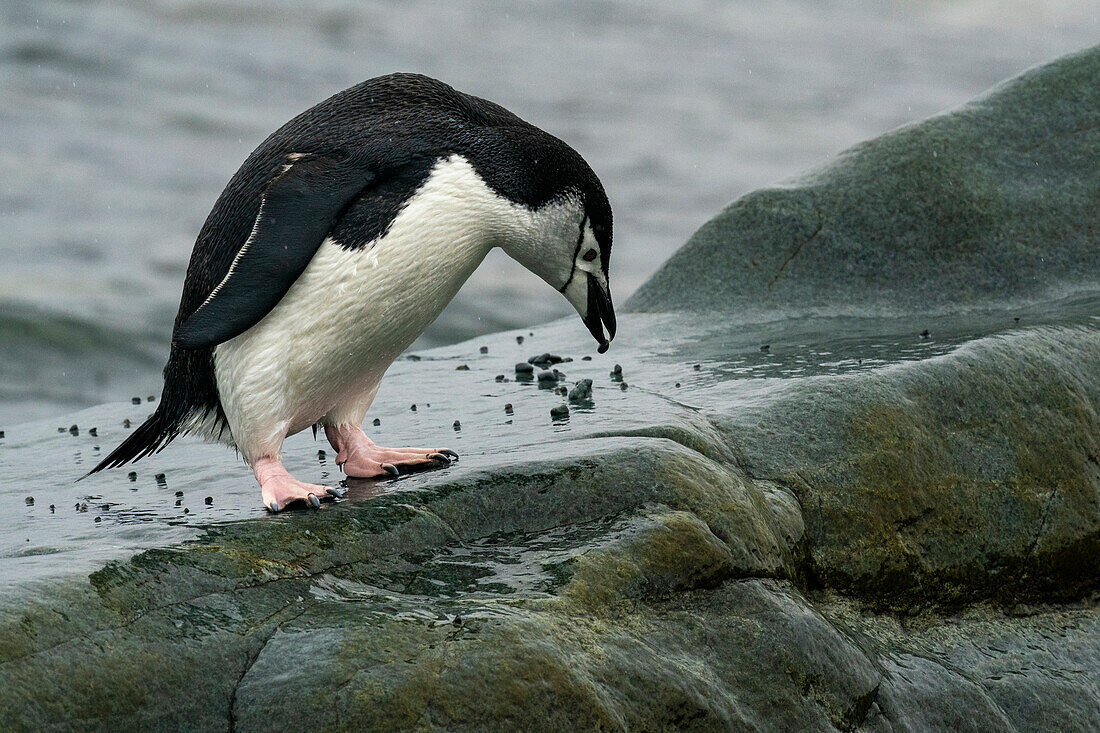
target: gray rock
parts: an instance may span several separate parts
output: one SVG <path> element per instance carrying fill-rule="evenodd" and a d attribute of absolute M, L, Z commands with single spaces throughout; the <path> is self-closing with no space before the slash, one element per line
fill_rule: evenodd
<path fill-rule="evenodd" d="M 749 193 L 702 227 L 625 305 L 635 311 L 720 310 L 737 320 L 773 319 L 779 314 L 870 314 L 947 311 L 1058 298 L 1100 286 L 1100 210 L 1094 197 L 1100 183 L 1100 49 L 1095 47 L 1022 74 L 957 110 L 897 130 L 849 149 L 830 163 L 782 186 Z"/>

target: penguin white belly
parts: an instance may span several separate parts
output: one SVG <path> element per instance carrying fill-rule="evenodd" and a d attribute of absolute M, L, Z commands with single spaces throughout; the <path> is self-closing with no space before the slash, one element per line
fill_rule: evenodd
<path fill-rule="evenodd" d="M 488 189 L 464 158 L 454 156 L 437 164 L 426 182 L 408 201 L 386 234 L 365 248 L 349 250 L 326 238 L 305 270 L 282 299 L 257 325 L 215 348 L 215 374 L 219 395 L 234 441 L 246 460 L 277 454 L 285 436 L 300 431 L 329 415 L 346 422 L 360 423 L 388 366 L 439 314 L 492 247 L 493 222 L 515 214 L 515 206 Z"/>

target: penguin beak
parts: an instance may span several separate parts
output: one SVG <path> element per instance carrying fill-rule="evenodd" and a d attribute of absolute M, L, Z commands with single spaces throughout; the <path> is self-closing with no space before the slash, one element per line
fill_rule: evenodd
<path fill-rule="evenodd" d="M 610 341 L 614 338 L 616 330 L 616 320 L 609 288 L 598 280 L 595 275 L 587 273 L 587 305 L 585 314 L 582 320 L 599 344 L 597 351 L 602 354 L 608 350 Z M 606 326 L 607 336 L 603 335 Z"/>

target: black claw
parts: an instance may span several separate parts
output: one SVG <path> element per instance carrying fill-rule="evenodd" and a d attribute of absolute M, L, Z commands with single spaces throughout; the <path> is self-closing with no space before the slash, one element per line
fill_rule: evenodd
<path fill-rule="evenodd" d="M 444 462 L 449 463 L 450 461 L 449 457 L 442 453 L 438 452 L 434 452 L 426 456 L 430 459 Z"/>
<path fill-rule="evenodd" d="M 397 467 L 391 464 L 383 463 L 381 465 L 382 469 L 388 472 L 394 476 L 399 476 L 400 473 Z"/>
<path fill-rule="evenodd" d="M 318 497 L 315 494 L 311 493 L 307 495 L 307 501 L 312 507 L 316 509 L 320 508 L 321 503 Z"/>
<path fill-rule="evenodd" d="M 440 449 L 438 452 L 449 456 L 457 460 L 460 456 L 455 451 L 448 449 Z"/>
<path fill-rule="evenodd" d="M 279 509 L 277 503 L 273 500 L 268 507 L 273 513 L 278 513 Z"/>
<path fill-rule="evenodd" d="M 346 490 L 337 488 L 333 488 L 329 487 L 331 488 L 327 488 L 327 493 L 332 496 L 336 498 L 342 498 L 346 495 Z"/>

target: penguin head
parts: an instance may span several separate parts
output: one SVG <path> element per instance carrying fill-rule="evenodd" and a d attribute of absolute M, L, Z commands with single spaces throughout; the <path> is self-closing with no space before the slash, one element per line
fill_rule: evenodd
<path fill-rule="evenodd" d="M 609 283 L 609 263 L 612 241 L 612 212 L 604 190 L 595 176 L 590 174 L 587 185 L 567 189 L 563 194 L 533 212 L 531 230 L 502 247 L 507 253 L 564 295 L 577 311 L 585 325 L 599 344 L 598 353 L 605 353 L 616 333 L 616 321 Z"/>

